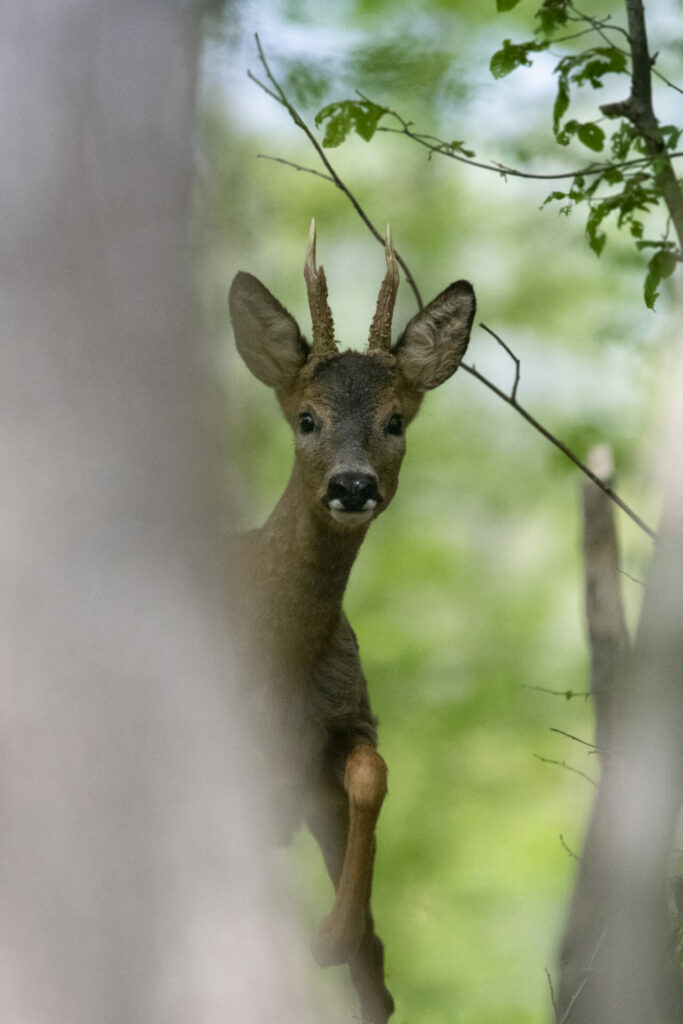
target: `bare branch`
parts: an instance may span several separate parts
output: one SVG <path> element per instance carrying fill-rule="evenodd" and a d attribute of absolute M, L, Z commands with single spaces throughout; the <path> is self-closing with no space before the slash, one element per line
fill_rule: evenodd
<path fill-rule="evenodd" d="M 564 760 L 561 761 L 540 756 L 541 755 L 534 754 L 533 756 L 538 760 L 543 763 L 551 764 L 565 768 L 567 770 L 580 776 L 590 783 L 592 786 L 596 786 L 597 784 L 592 778 L 582 771 L 570 765 Z"/>
<path fill-rule="evenodd" d="M 259 153 L 256 158 L 264 159 L 282 164 L 298 171 L 311 174 L 327 181 L 334 183 L 334 179 L 329 175 L 327 175 L 313 168 L 304 167 L 286 159 L 265 154 Z"/>
<path fill-rule="evenodd" d="M 619 577 L 620 556 L 612 505 L 602 492 L 586 481 L 583 486 L 583 539 L 585 574 L 585 607 L 591 659 L 591 676 L 590 683 L 596 709 L 596 742 L 601 749 L 610 749 L 609 732 L 612 716 L 612 707 L 624 656 L 630 645 L 624 614 Z M 611 482 L 614 472 L 610 449 L 605 445 L 598 445 L 589 452 L 588 463 L 595 475 L 604 483 Z"/>
<path fill-rule="evenodd" d="M 657 535 L 611 487 L 606 484 L 585 464 L 578 457 L 565 443 L 561 441 L 529 413 L 520 403 L 504 392 L 477 370 L 475 366 L 466 364 L 462 362 L 460 367 L 478 380 L 505 402 L 511 406 L 535 429 L 566 456 L 616 504 L 624 511 L 626 515 L 648 535 L 651 539 L 656 541 Z"/>
<path fill-rule="evenodd" d="M 546 966 L 544 969 L 548 982 L 550 995 L 553 1008 L 557 1015 L 558 1009 L 556 1001 L 551 973 Z"/>
<path fill-rule="evenodd" d="M 606 932 L 603 931 L 594 950 L 581 982 L 571 999 L 565 1012 L 558 1022 L 558 1024 L 566 1024 L 579 997 L 590 977 L 592 973 L 593 965 L 605 936 Z"/>
<path fill-rule="evenodd" d="M 404 120 L 398 112 L 387 108 L 387 113 L 396 118 L 402 127 L 392 127 L 388 125 L 378 125 L 377 132 L 404 135 L 433 153 L 445 156 L 456 161 L 476 168 L 493 172 L 504 178 L 511 177 L 534 180 L 549 181 L 572 179 L 578 176 L 589 177 L 602 174 L 609 169 L 620 169 L 650 164 L 654 161 L 652 155 L 618 162 L 593 162 L 583 167 L 560 172 L 548 173 L 538 173 L 520 170 L 498 162 L 487 163 L 467 156 L 453 148 L 451 144 L 432 135 L 413 131 L 410 122 Z M 669 154 L 670 159 L 683 157 L 683 150 Z"/>
<path fill-rule="evenodd" d="M 586 741 L 563 730 L 551 726 L 549 731 L 562 735 L 590 748 L 594 751 L 598 751 L 596 744 Z"/>
<path fill-rule="evenodd" d="M 649 157 L 655 164 L 655 180 L 671 217 L 679 240 L 679 245 L 683 248 L 683 194 L 672 165 L 672 154 L 669 154 L 652 103 L 652 59 L 649 52 L 644 12 L 641 0 L 626 0 L 632 68 L 631 93 L 626 100 L 601 106 L 602 112 L 609 117 L 625 117 L 631 121 L 644 141 Z"/>
<path fill-rule="evenodd" d="M 360 217 L 377 240 L 384 246 L 384 237 L 370 220 L 358 201 L 338 175 L 327 158 L 321 145 L 313 133 L 289 101 L 280 85 L 272 74 L 260 42 L 259 36 L 255 33 L 255 38 L 259 58 L 267 77 L 273 88 L 272 90 L 267 87 L 249 71 L 248 76 L 261 88 L 287 110 L 295 125 L 303 131 L 311 143 L 330 176 L 334 185 L 345 194 Z M 407 281 L 415 295 L 419 308 L 423 307 L 422 299 L 416 283 L 407 265 L 399 254 L 395 253 L 397 261 L 403 270 Z"/>
<path fill-rule="evenodd" d="M 568 845 L 565 840 L 562 834 L 559 834 L 559 839 L 562 846 L 569 855 L 576 861 L 580 864 L 582 862 L 582 858 L 575 853 Z"/>
<path fill-rule="evenodd" d="M 527 684 L 523 684 L 523 688 L 529 689 L 557 696 L 560 696 L 567 700 L 569 700 L 575 697 L 582 697 L 586 698 L 591 695 L 589 691 L 579 691 L 575 692 L 571 690 L 557 690 L 541 686 Z"/>
<path fill-rule="evenodd" d="M 656 534 L 612 489 L 608 487 L 565 445 L 518 403 L 516 396 L 519 382 L 519 362 L 506 344 L 492 331 L 482 323 L 483 328 L 497 340 L 517 364 L 517 371 L 511 394 L 508 395 L 472 366 L 462 363 L 461 367 L 514 409 L 536 430 L 569 458 L 580 470 L 597 484 L 647 535 L 656 541 Z M 384 237 L 373 224 L 358 201 L 336 172 L 320 144 L 286 96 L 271 71 L 257 35 L 255 35 L 259 58 L 271 87 L 266 85 L 248 71 L 250 79 L 287 110 L 294 123 L 305 133 L 329 174 L 320 174 L 321 179 L 328 180 L 346 196 L 362 220 L 376 239 L 384 246 Z M 396 253 L 397 259 L 415 296 L 419 308 L 423 307 L 422 299 L 413 275 L 402 258 Z M 291 164 L 295 169 L 315 173 L 310 169 Z M 513 172 L 503 168 L 494 168 L 501 174 Z M 286 164 L 291 162 L 277 158 L 268 158 Z M 404 122 L 407 128 L 410 123 Z"/>
<path fill-rule="evenodd" d="M 511 401 L 516 404 L 516 397 L 521 375 L 521 364 L 519 359 L 512 351 L 506 343 L 492 330 L 486 325 L 481 322 L 480 326 L 493 337 L 515 363 L 515 377 L 511 393 Z"/>

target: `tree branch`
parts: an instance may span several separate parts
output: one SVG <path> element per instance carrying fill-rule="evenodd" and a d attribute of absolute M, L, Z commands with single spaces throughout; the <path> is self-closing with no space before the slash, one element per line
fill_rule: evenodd
<path fill-rule="evenodd" d="M 461 368 L 474 377 L 506 403 L 516 410 L 529 424 L 547 440 L 556 447 L 568 458 L 591 480 L 638 526 L 653 540 L 657 540 L 657 535 L 612 488 L 603 481 L 563 442 L 544 426 L 514 398 L 503 391 L 477 370 L 475 366 L 461 363 Z"/>
<path fill-rule="evenodd" d="M 654 163 L 654 178 L 666 205 L 678 237 L 679 247 L 683 249 L 683 193 L 677 179 L 659 124 L 653 109 L 651 79 L 653 61 L 649 52 L 642 0 L 626 0 L 632 66 L 631 85 L 631 94 L 626 100 L 601 106 L 601 110 L 607 117 L 624 117 L 631 121 L 643 140 L 649 157 Z"/>
<path fill-rule="evenodd" d="M 250 78 L 281 105 L 286 109 L 296 126 L 304 132 L 311 143 L 330 176 L 334 185 L 345 194 L 357 213 L 380 244 L 384 247 L 384 237 L 371 221 L 359 203 L 346 185 L 339 177 L 327 158 L 321 145 L 297 111 L 288 100 L 284 92 L 271 71 L 262 48 L 258 34 L 254 34 L 259 58 L 268 79 L 275 91 L 271 90 L 252 74 L 248 72 Z M 396 259 L 403 270 L 407 281 L 415 295 L 419 308 L 423 307 L 422 299 L 416 283 L 408 267 L 397 251 Z"/>
<path fill-rule="evenodd" d="M 506 394 L 473 366 L 462 363 L 461 367 L 514 409 L 536 430 L 562 452 L 638 525 L 647 535 L 656 541 L 656 534 L 612 489 L 608 487 L 562 442 L 529 413 L 517 400 L 517 390 L 520 378 L 520 362 L 502 339 L 489 328 L 482 324 L 483 328 L 505 349 L 516 364 L 516 372 L 511 395 Z M 380 244 L 384 247 L 384 237 L 374 225 L 359 202 L 336 172 L 319 142 L 288 99 L 271 71 L 256 33 L 255 37 L 259 58 L 271 87 L 266 85 L 248 71 L 249 78 L 277 102 L 286 109 L 294 123 L 304 132 L 311 143 L 328 173 L 318 175 L 329 181 L 346 196 L 364 223 Z M 403 259 L 397 253 L 397 259 L 415 296 L 419 309 L 423 308 L 422 298 L 412 274 Z M 278 158 L 269 158 L 309 173 L 319 173 L 309 169 Z"/>
<path fill-rule="evenodd" d="M 630 644 L 624 614 L 619 577 L 620 557 L 612 506 L 605 499 L 604 493 L 586 482 L 583 487 L 583 535 L 585 578 L 585 607 L 591 658 L 591 688 L 596 710 L 596 742 L 599 749 L 606 750 L 610 749 L 609 730 L 612 715 L 613 699 L 624 653 L 628 651 Z M 588 463 L 595 474 L 605 483 L 610 483 L 614 473 L 610 449 L 605 445 L 594 448 L 589 454 Z"/>
<path fill-rule="evenodd" d="M 537 754 L 532 755 L 542 763 L 551 764 L 565 768 L 568 771 L 580 776 L 590 783 L 594 788 L 597 784 L 588 774 L 577 768 L 568 764 L 565 760 L 559 761 L 559 760 L 547 758 Z"/>
<path fill-rule="evenodd" d="M 378 125 L 377 132 L 403 135 L 432 152 L 476 168 L 493 172 L 504 178 L 513 177 L 525 179 L 550 181 L 568 179 L 572 179 L 578 176 L 589 177 L 601 174 L 610 169 L 622 169 L 652 163 L 653 157 L 649 156 L 618 162 L 592 163 L 580 168 L 566 171 L 550 173 L 538 173 L 520 170 L 501 163 L 488 163 L 468 157 L 454 149 L 450 143 L 428 134 L 413 131 L 411 124 L 395 111 L 387 108 L 387 113 L 396 118 L 401 127 L 393 128 L 386 125 Z M 683 157 L 683 150 L 668 155 L 670 159 Z"/>
<path fill-rule="evenodd" d="M 313 168 L 304 167 L 286 159 L 266 154 L 258 153 L 256 159 L 263 159 L 282 164 L 298 171 L 311 174 L 334 184 L 334 179 L 331 175 L 327 175 Z"/>

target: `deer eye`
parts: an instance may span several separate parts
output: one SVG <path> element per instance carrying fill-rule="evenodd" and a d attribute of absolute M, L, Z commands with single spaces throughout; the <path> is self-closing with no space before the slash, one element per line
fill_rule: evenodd
<path fill-rule="evenodd" d="M 396 436 L 401 436 L 404 432 L 404 422 L 403 417 L 399 414 L 393 414 L 389 419 L 386 425 L 386 433 Z"/>
<path fill-rule="evenodd" d="M 316 427 L 314 417 L 309 413 L 305 412 L 299 415 L 299 428 L 301 433 L 305 434 L 309 434 L 315 431 Z"/>

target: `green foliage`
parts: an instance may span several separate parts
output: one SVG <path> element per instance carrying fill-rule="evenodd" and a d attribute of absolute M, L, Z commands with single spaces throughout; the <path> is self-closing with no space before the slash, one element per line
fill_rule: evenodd
<path fill-rule="evenodd" d="M 608 32 L 615 28 L 607 17 L 582 16 L 569 0 L 546 0 L 535 13 L 536 27 L 533 38 L 516 43 L 508 37 L 490 59 L 490 71 L 496 81 L 506 77 L 519 68 L 531 66 L 535 55 L 556 46 L 568 47 L 573 39 L 583 39 L 596 32 L 597 44 L 563 53 L 553 68 L 558 85 L 552 109 L 552 129 L 555 140 L 563 148 L 577 142 L 591 154 L 608 154 L 603 164 L 589 163 L 570 178 L 570 187 L 553 189 L 542 205 L 558 201 L 565 216 L 579 206 L 587 207 L 585 230 L 588 244 L 597 257 L 601 255 L 608 240 L 607 223 L 610 219 L 618 230 L 627 230 L 640 253 L 645 221 L 664 206 L 659 178 L 665 157 L 652 157 L 642 132 L 624 115 L 615 116 L 611 109 L 605 117 L 584 119 L 569 116 L 572 104 L 582 89 L 602 90 L 608 76 L 622 76 L 629 85 L 630 55 L 617 45 L 610 45 Z M 338 147 L 353 133 L 368 141 L 373 138 L 383 117 L 393 114 L 400 127 L 389 124 L 389 130 L 404 130 L 427 146 L 430 158 L 435 154 L 469 160 L 476 155 L 466 138 L 447 141 L 410 131 L 411 123 L 386 107 L 364 98 L 330 103 L 317 112 L 316 126 L 325 125 L 324 147 Z M 656 249 L 648 264 L 644 293 L 646 306 L 653 310 L 659 284 L 676 269 L 675 248 L 666 237 L 646 244 Z M 403 50 L 380 44 L 368 50 L 363 58 L 367 68 L 389 68 L 406 59 Z M 661 129 L 664 153 L 674 153 L 683 134 L 683 128 L 669 124 Z M 497 0 L 497 12 L 507 13 L 518 7 L 518 0 Z M 443 54 L 431 55 L 439 60 L 438 76 L 442 75 L 448 63 Z M 568 22 L 581 28 L 567 35 Z M 420 53 L 419 66 L 424 65 L 424 55 Z M 414 67 L 407 77 L 414 78 Z"/>
<path fill-rule="evenodd" d="M 539 21 L 539 32 L 549 35 L 567 23 L 569 10 L 571 4 L 571 0 L 545 0 L 540 9 L 536 12 L 535 16 Z"/>
<path fill-rule="evenodd" d="M 558 77 L 558 91 L 553 110 L 553 128 L 557 141 L 562 145 L 567 145 L 571 134 L 577 134 L 580 140 L 591 149 L 602 149 L 602 145 L 598 146 L 590 143 L 595 141 L 595 133 L 584 133 L 590 141 L 574 128 L 579 123 L 573 120 L 562 126 L 561 121 L 570 104 L 570 88 L 572 83 L 579 86 L 588 83 L 595 89 L 602 88 L 604 75 L 610 73 L 621 73 L 626 71 L 626 56 L 622 51 L 611 47 L 596 47 L 575 55 L 568 55 L 560 60 L 553 71 Z M 604 143 L 604 132 L 600 131 Z"/>
<path fill-rule="evenodd" d="M 539 41 L 533 41 L 522 44 L 513 44 L 510 39 L 505 39 L 502 49 L 493 54 L 490 63 L 490 70 L 494 78 L 499 79 L 505 77 L 520 66 L 531 66 L 532 62 L 530 54 L 547 48 L 547 44 Z M 498 8 L 504 10 L 508 8 Z"/>
<path fill-rule="evenodd" d="M 350 132 L 355 131 L 364 141 L 370 141 L 374 134 L 381 118 L 388 112 L 386 108 L 378 105 L 366 99 L 359 99 L 331 103 L 320 110 L 315 118 L 315 123 L 318 128 L 326 122 L 326 127 L 323 142 L 324 147 L 333 148 L 338 146 L 345 141 Z"/>
<path fill-rule="evenodd" d="M 557 201 L 562 202 L 561 213 L 568 214 L 578 204 L 587 204 L 586 233 L 591 250 L 599 257 L 608 237 L 602 226 L 607 217 L 614 213 L 618 229 L 627 226 L 638 250 L 642 248 L 643 216 L 651 213 L 663 203 L 658 179 L 662 161 L 645 159 L 630 167 L 623 166 L 634 150 L 639 154 L 646 154 L 644 139 L 634 124 L 623 116 L 619 118 L 608 139 L 605 129 L 596 121 L 563 120 L 569 109 L 572 98 L 572 88 L 588 85 L 593 89 L 602 89 L 606 75 L 629 75 L 628 53 L 615 46 L 601 45 L 563 56 L 553 69 L 557 79 L 557 93 L 553 108 L 553 130 L 557 143 L 567 147 L 574 138 L 594 153 L 602 152 L 609 141 L 612 161 L 596 170 L 588 166 L 583 173 L 575 174 L 569 191 L 553 190 L 542 205 Z M 507 40 L 491 60 L 491 70 L 495 78 L 503 77 L 517 67 L 531 64 L 530 54 L 546 47 L 554 41 L 556 32 L 565 27 L 571 8 L 576 22 L 584 21 L 588 27 L 604 30 L 607 23 L 581 17 L 568 0 L 547 0 L 535 14 L 540 24 L 538 32 L 545 37 L 542 46 L 535 40 L 514 44 Z M 658 249 L 649 261 L 644 287 L 644 299 L 648 308 L 653 309 L 661 280 L 673 274 L 676 264 L 673 243 L 663 240 L 645 243 Z M 661 131 L 666 149 L 673 152 L 679 142 L 683 129 L 670 125 Z"/>
<path fill-rule="evenodd" d="M 649 243 L 639 243 L 639 248 L 645 244 L 657 246 L 657 250 L 649 261 L 647 275 L 645 280 L 644 291 L 645 302 L 649 309 L 653 309 L 658 295 L 657 289 L 662 279 L 669 277 L 674 272 L 676 265 L 676 258 L 673 252 L 673 243 L 651 242 Z"/>
<path fill-rule="evenodd" d="M 305 104 L 311 102 L 320 103 L 330 85 L 330 76 L 327 69 L 309 61 L 295 59 L 287 62 L 285 66 L 285 90 L 297 104 Z"/>

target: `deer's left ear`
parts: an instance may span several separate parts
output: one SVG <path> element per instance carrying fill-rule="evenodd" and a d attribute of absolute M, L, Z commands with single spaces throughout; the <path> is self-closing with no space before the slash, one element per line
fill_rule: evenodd
<path fill-rule="evenodd" d="M 473 289 L 469 282 L 462 280 L 452 284 L 409 321 L 402 336 L 393 348 L 403 375 L 410 387 L 419 392 L 433 389 L 450 377 L 460 365 L 466 351 L 476 308 L 476 303 Z"/>

